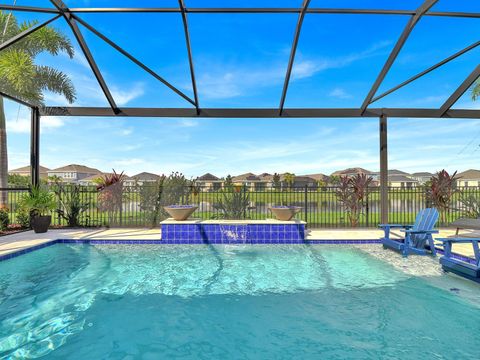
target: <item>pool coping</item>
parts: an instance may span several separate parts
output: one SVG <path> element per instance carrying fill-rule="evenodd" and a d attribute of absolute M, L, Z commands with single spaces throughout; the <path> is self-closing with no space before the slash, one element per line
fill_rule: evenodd
<path fill-rule="evenodd" d="M 76 244 L 105 245 L 121 244 L 126 245 L 178 245 L 200 245 L 204 244 L 217 245 L 264 245 L 275 244 L 292 245 L 296 244 L 335 245 L 352 245 L 357 244 L 361 245 L 370 244 L 382 244 L 381 239 L 362 239 L 364 240 L 353 239 L 331 240 L 327 239 L 289 240 L 281 240 L 277 242 L 248 242 L 250 243 L 211 241 L 212 242 L 203 241 L 197 242 L 173 240 L 122 240 L 118 239 L 114 240 L 90 239 L 74 239 L 60 238 L 44 242 L 40 244 L 34 245 L 15 251 L 6 254 L 0 255 L 0 261 L 4 261 L 47 247 L 57 244 Z M 475 264 L 475 259 L 461 255 L 456 253 L 452 253 L 452 257 L 470 264 Z M 436 247 L 437 253 L 444 255 L 443 249 Z"/>

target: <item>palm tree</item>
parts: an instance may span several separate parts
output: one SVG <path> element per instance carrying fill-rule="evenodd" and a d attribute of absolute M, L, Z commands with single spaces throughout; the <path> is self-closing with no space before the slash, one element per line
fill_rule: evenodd
<path fill-rule="evenodd" d="M 45 26 L 15 44 L 0 52 L 0 90 L 8 94 L 37 106 L 42 106 L 44 100 L 43 91 L 47 90 L 64 96 L 69 103 L 74 103 L 76 95 L 73 84 L 67 74 L 48 66 L 38 65 L 34 62 L 39 54 L 48 53 L 55 56 L 61 53 L 65 53 L 72 59 L 74 55 L 74 49 L 69 39 L 63 34 L 51 26 Z M 0 95 L 0 188 L 6 188 L 8 184 L 8 164 L 7 141 L 5 112 L 3 99 Z M 0 11 L 0 37 L 0 44 L 38 23 L 38 21 L 18 22 L 14 15 Z M 4 190 L 0 197 L 0 205 L 6 204 L 8 195 Z"/>
<path fill-rule="evenodd" d="M 288 173 L 283 174 L 285 175 L 284 176 L 285 181 L 290 189 L 292 188 L 295 182 L 295 174 L 286 172 Z"/>
<path fill-rule="evenodd" d="M 480 79 L 477 79 L 472 89 L 471 94 L 472 100 L 475 101 L 480 98 Z"/>

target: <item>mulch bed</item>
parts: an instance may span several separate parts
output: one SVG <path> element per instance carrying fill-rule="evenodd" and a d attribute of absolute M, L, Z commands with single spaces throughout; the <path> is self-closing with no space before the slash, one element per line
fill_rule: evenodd
<path fill-rule="evenodd" d="M 9 225 L 8 229 L 5 231 L 0 231 L 0 237 L 3 236 L 9 235 L 21 232 L 27 231 L 30 229 L 27 229 L 23 228 L 18 225 Z"/>

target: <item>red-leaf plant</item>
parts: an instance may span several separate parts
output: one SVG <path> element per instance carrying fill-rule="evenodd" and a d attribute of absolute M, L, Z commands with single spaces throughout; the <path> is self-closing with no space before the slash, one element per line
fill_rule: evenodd
<path fill-rule="evenodd" d="M 459 177 L 456 177 L 457 171 L 456 171 L 451 175 L 444 169 L 435 174 L 427 184 L 426 191 L 426 195 L 427 199 L 434 207 L 438 209 L 441 215 L 442 223 L 446 223 L 447 212 L 451 207 L 451 202 L 453 195 L 457 192 L 456 183 Z"/>
<path fill-rule="evenodd" d="M 337 198 L 342 205 L 347 214 L 351 226 L 354 227 L 358 226 L 360 217 L 366 205 L 366 200 L 370 192 L 369 188 L 374 178 L 368 177 L 364 174 L 357 174 L 355 177 L 339 176 L 336 192 L 335 191 Z"/>
<path fill-rule="evenodd" d="M 121 216 L 123 196 L 123 183 L 126 177 L 123 171 L 118 174 L 114 169 L 112 174 L 106 174 L 100 178 L 97 188 L 99 192 L 98 197 L 98 202 L 100 210 L 108 212 L 108 225 L 113 224 L 115 212 L 119 211 Z"/>

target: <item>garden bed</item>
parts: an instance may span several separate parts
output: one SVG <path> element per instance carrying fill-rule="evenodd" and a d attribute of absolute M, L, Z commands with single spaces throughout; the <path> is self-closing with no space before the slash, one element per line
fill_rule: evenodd
<path fill-rule="evenodd" d="M 23 228 L 18 225 L 14 224 L 15 225 L 9 225 L 7 230 L 3 231 L 0 231 L 0 237 L 3 236 L 9 235 L 21 232 L 27 231 L 30 229 Z"/>

